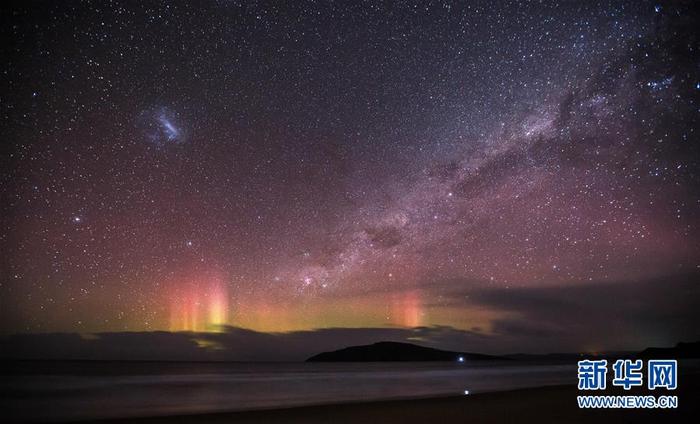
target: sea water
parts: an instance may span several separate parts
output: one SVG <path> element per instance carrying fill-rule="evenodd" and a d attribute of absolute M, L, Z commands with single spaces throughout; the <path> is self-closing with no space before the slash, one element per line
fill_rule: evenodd
<path fill-rule="evenodd" d="M 528 364 L 517 361 L 479 362 L 361 363 L 194 363 L 172 362 L 114 362 L 92 361 L 38 362 L 13 362 L 3 364 L 0 380 L 0 408 L 18 421 L 58 421 L 106 418 L 204 413 L 272 408 L 357 401 L 448 396 L 562 384 L 576 384 L 575 363 Z"/>

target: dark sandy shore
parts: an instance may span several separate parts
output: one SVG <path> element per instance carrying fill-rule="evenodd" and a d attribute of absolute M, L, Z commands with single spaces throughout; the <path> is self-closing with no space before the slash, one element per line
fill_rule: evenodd
<path fill-rule="evenodd" d="M 517 390 L 505 392 L 476 394 L 467 396 L 426 399 L 385 401 L 312 406 L 270 410 L 143 418 L 98 421 L 103 424 L 112 423 L 132 424 L 181 423 L 344 423 L 481 423 L 520 423 L 524 422 L 551 423 L 627 423 L 650 422 L 661 423 L 696 422 L 700 412 L 700 385 L 694 379 L 675 391 L 660 394 L 674 394 L 679 396 L 679 408 L 675 410 L 666 409 L 648 410 L 580 410 L 575 397 L 581 393 L 574 386 L 560 386 Z M 648 395 L 649 391 L 631 391 L 627 393 L 604 393 L 609 394 L 635 394 Z"/>

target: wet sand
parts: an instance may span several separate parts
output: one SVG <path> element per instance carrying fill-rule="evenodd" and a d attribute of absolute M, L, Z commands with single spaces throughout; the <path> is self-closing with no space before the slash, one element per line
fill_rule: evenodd
<path fill-rule="evenodd" d="M 645 410 L 633 409 L 607 410 L 583 410 L 578 408 L 576 395 L 585 394 L 570 386 L 558 386 L 440 398 L 335 404 L 278 409 L 160 417 L 151 417 L 96 421 L 102 423 L 143 424 L 170 423 L 312 423 L 432 423 L 436 424 L 451 423 L 592 423 L 605 422 L 616 423 L 661 422 L 668 423 L 696 421 L 700 410 L 700 386 L 697 379 L 687 380 L 679 390 L 655 394 L 671 394 L 679 396 L 678 410 L 668 409 Z M 632 390 L 626 393 L 587 393 L 592 394 L 630 394 L 649 395 L 647 390 Z"/>

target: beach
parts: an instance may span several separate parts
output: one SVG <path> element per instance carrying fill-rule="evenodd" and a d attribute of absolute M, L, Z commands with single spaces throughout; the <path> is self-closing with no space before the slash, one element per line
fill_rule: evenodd
<path fill-rule="evenodd" d="M 523 422 L 580 423 L 600 422 L 621 423 L 656 422 L 691 422 L 698 414 L 698 379 L 686 381 L 685 385 L 674 392 L 679 398 L 679 409 L 667 409 L 645 410 L 639 409 L 611 410 L 583 410 L 578 408 L 576 398 L 581 392 L 569 385 L 517 390 L 452 397 L 335 404 L 278 409 L 206 414 L 94 421 L 94 423 L 110 424 L 205 423 L 332 423 L 336 424 L 345 423 L 499 423 Z M 648 394 L 648 392 L 631 390 L 628 394 Z"/>
<path fill-rule="evenodd" d="M 678 388 L 674 390 L 659 389 L 652 391 L 640 386 L 627 391 L 609 384 L 604 391 L 578 391 L 574 368 L 570 365 L 544 364 L 487 364 L 464 367 L 445 363 L 279 364 L 244 363 L 238 364 L 54 362 L 32 362 L 16 363 L 5 371 L 1 384 L 3 397 L 0 403 L 9 422 L 26 423 L 92 423 L 96 424 L 221 423 L 453 423 L 550 422 L 554 423 L 603 422 L 617 423 L 638 422 L 693 422 L 699 411 L 697 401 L 700 390 L 700 375 L 696 360 L 680 362 Z M 576 396 L 603 395 L 678 396 L 678 409 L 579 409 Z"/>

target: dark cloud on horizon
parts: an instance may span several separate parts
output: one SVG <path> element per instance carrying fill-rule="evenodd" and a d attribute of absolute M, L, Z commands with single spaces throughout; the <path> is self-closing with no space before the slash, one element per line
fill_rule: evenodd
<path fill-rule="evenodd" d="M 649 343 L 657 345 L 673 345 L 679 341 L 700 339 L 700 329 L 696 325 L 700 309 L 700 274 L 692 273 L 648 280 L 616 283 L 591 283 L 565 287 L 501 288 L 487 288 L 454 295 L 454 299 L 462 299 L 472 305 L 488 306 L 506 312 L 505 318 L 496 319 L 493 324 L 494 339 L 502 338 L 509 341 L 504 346 L 529 352 L 538 351 L 556 346 L 558 351 L 643 349 Z"/>
<path fill-rule="evenodd" d="M 0 341 L 2 348 L 0 357 L 18 359 L 84 359 L 115 360 L 187 360 L 274 361 L 296 361 L 305 359 L 319 352 L 336 349 L 351 345 L 367 344 L 382 340 L 401 341 L 433 345 L 437 341 L 467 336 L 476 338 L 485 337 L 477 334 L 446 327 L 423 327 L 411 329 L 399 328 L 331 328 L 283 333 L 266 333 L 228 326 L 218 333 L 172 332 L 127 332 L 101 333 L 85 336 L 74 333 L 20 334 L 3 337 Z"/>
<path fill-rule="evenodd" d="M 700 340 L 700 330 L 695 324 L 700 310 L 698 274 L 689 274 L 671 278 L 619 284 L 587 284 L 564 288 L 482 288 L 463 293 L 452 293 L 453 307 L 489 307 L 503 311 L 506 318 L 497 319 L 490 333 L 480 329 L 462 330 L 447 326 L 436 326 L 409 328 L 328 328 L 280 333 L 265 333 L 229 326 L 224 327 L 222 332 L 109 332 L 85 335 L 74 333 L 18 334 L 1 337 L 0 344 L 1 358 L 44 359 L 178 360 L 289 361 L 302 360 L 318 352 L 386 340 L 410 342 L 443 349 L 497 354 L 629 350 L 641 350 L 649 346 L 649 339 L 654 346 L 671 346 L 680 341 Z"/>

